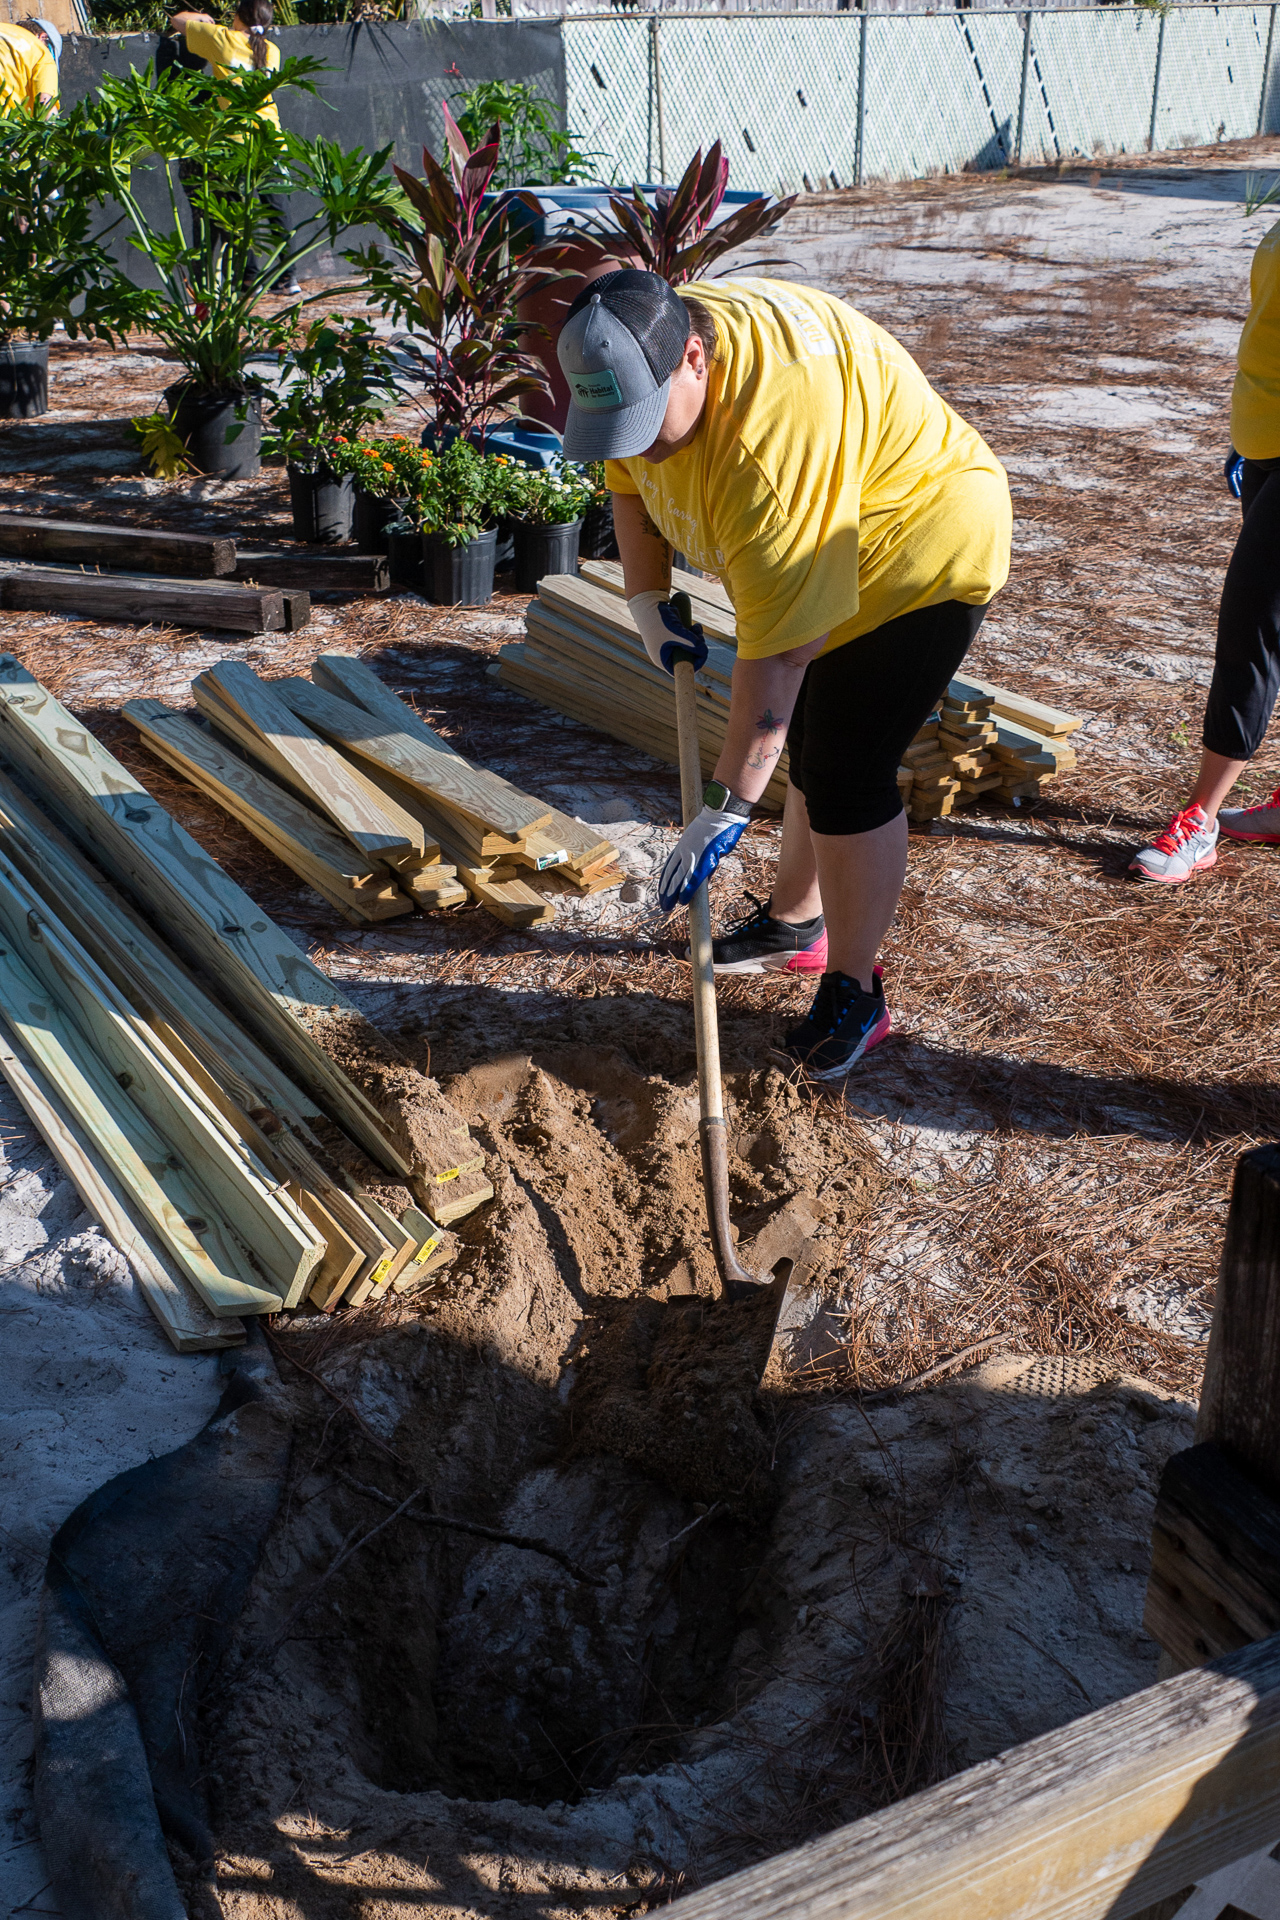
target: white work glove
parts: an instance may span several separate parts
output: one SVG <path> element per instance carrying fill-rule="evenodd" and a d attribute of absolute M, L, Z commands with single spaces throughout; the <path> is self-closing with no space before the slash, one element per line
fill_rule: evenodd
<path fill-rule="evenodd" d="M 651 590 L 629 598 L 627 605 L 643 641 L 648 656 L 654 665 L 673 675 L 675 659 L 684 658 L 686 649 L 693 653 L 695 672 L 705 664 L 708 651 L 701 625 L 686 626 L 673 609 L 668 592 Z"/>
<path fill-rule="evenodd" d="M 744 816 L 704 805 L 691 823 L 685 827 L 675 848 L 664 865 L 658 884 L 658 899 L 663 912 L 670 913 L 678 905 L 687 905 L 702 884 L 710 878 L 723 858 L 736 844 L 748 823 Z"/>

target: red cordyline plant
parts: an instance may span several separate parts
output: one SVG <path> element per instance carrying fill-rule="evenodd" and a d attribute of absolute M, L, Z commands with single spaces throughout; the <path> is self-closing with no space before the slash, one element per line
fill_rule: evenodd
<path fill-rule="evenodd" d="M 640 266 L 676 285 L 707 276 L 708 268 L 724 254 L 768 232 L 795 203 L 797 195 L 774 201 L 765 195 L 735 210 L 714 226 L 710 225 L 723 199 L 729 177 L 729 163 L 717 139 L 704 159 L 700 148 L 675 188 L 659 187 L 651 202 L 637 185 L 629 196 L 610 194 L 610 214 L 586 216 L 591 241 L 604 253 L 617 255 L 619 229 L 637 258 Z M 784 264 L 776 259 L 751 263 L 754 267 Z"/>
<path fill-rule="evenodd" d="M 517 330 L 517 303 L 559 276 L 544 249 L 537 263 L 519 256 L 512 234 L 513 195 L 484 202 L 499 158 L 500 128 L 496 123 L 481 146 L 472 151 L 445 104 L 443 111 L 448 149 L 448 173 L 425 148 L 422 180 L 394 167 L 417 222 L 407 216 L 399 223 L 399 255 L 389 258 L 375 245 L 351 257 L 367 276 L 370 295 L 383 313 L 393 317 L 425 344 L 426 390 L 433 404 L 438 441 L 473 435 L 480 445 L 493 417 L 532 393 L 550 390 L 545 368 L 525 347 Z M 525 324 L 524 340 L 537 329 Z"/>

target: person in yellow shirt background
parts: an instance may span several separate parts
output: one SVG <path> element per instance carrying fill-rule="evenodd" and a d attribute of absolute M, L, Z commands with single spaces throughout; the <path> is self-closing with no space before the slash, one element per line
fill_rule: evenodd
<path fill-rule="evenodd" d="M 1136 854 L 1130 869 L 1145 879 L 1176 885 L 1216 863 L 1218 836 L 1280 846 L 1280 787 L 1260 804 L 1227 809 L 1222 804 L 1264 739 L 1280 688 L 1280 225 L 1276 223 L 1257 246 L 1251 270 L 1251 307 L 1239 343 L 1231 409 L 1232 452 L 1226 471 L 1241 502 L 1243 522 L 1224 580 L 1220 604 L 1214 666 L 1205 712 L 1201 766 L 1189 800 L 1153 843 Z"/>
<path fill-rule="evenodd" d="M 896 777 L 902 754 L 958 668 L 1008 570 L 1012 519 L 1007 477 L 978 434 L 945 404 L 895 339 L 835 297 L 787 282 L 743 277 L 675 289 L 656 275 L 628 268 L 596 279 L 571 304 L 556 345 L 571 397 L 563 448 L 569 460 L 605 459 L 629 607 L 651 658 L 669 669 L 683 646 L 706 659 L 701 630 L 684 628 L 669 603 L 673 549 L 721 579 L 735 607 L 738 645 L 725 743 L 699 815 L 682 833 L 657 889 L 664 911 L 688 901 L 739 837 L 786 743 L 790 770 L 780 858 L 770 901 L 714 943 L 717 970 L 783 969 L 820 974 L 811 1015 L 786 1035 L 788 1053 L 818 1079 L 845 1075 L 890 1029 L 876 957 L 905 880 L 908 832 Z"/>
<path fill-rule="evenodd" d="M 273 0 L 239 0 L 230 25 L 220 25 L 206 13 L 180 8 L 170 15 L 171 30 L 182 37 L 188 56 L 210 63 L 215 79 L 226 79 L 233 69 L 277 69 L 280 64 L 279 46 L 265 37 L 274 20 Z M 285 243 L 289 236 L 286 208 L 276 196 L 263 194 L 260 202 L 269 214 L 278 238 Z M 277 282 L 276 291 L 291 295 L 301 291 L 292 269 Z M 268 100 L 259 110 L 260 116 L 279 131 L 279 112 L 273 100 Z"/>
<path fill-rule="evenodd" d="M 59 97 L 59 66 L 62 44 L 61 34 L 50 21 L 33 17 L 18 23 L 0 23 L 0 113 L 20 109 L 33 110 L 39 102 L 56 109 Z"/>

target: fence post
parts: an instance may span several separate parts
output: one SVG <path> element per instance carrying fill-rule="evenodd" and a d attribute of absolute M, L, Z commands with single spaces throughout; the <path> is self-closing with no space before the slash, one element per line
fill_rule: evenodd
<path fill-rule="evenodd" d="M 863 186 L 864 168 L 864 143 L 867 49 L 869 17 L 864 0 L 860 17 L 858 77 L 856 103 L 854 187 Z"/>
<path fill-rule="evenodd" d="M 1154 151 L 1161 74 L 1167 19 L 1167 12 L 1161 11 L 1154 75 L 1152 101 L 1147 151 Z"/>
<path fill-rule="evenodd" d="M 1196 1432 L 1197 1442 L 1214 1442 L 1231 1452 L 1246 1471 L 1280 1498 L 1280 1145 L 1251 1149 L 1237 1161 Z"/>
<path fill-rule="evenodd" d="M 1260 136 L 1264 133 L 1268 96 L 1272 51 L 1275 33 L 1277 7 L 1273 3 L 1270 9 L 1269 25 L 1264 58 L 1256 132 Z"/>
<path fill-rule="evenodd" d="M 660 58 L 659 20 L 656 11 L 651 17 L 650 26 L 654 97 L 658 143 L 658 169 L 660 182 L 666 185 L 665 152 L 665 131 Z"/>
<path fill-rule="evenodd" d="M 1025 123 L 1025 114 L 1031 46 L 1032 15 L 1029 9 L 1023 16 L 1023 40 L 1019 99 L 1013 159 L 1016 165 L 1021 163 Z"/>

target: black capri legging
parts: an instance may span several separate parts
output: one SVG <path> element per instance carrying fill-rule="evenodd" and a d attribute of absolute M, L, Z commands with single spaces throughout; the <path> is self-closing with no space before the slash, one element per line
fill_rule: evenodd
<path fill-rule="evenodd" d="M 1244 520 L 1224 581 L 1220 604 L 1214 669 L 1205 713 L 1203 744 L 1207 750 L 1235 760 L 1249 760 L 1263 741 L 1280 688 L 1280 459 L 1263 462 L 1244 461 L 1241 500 Z"/>
<path fill-rule="evenodd" d="M 884 825 L 904 810 L 896 779 L 902 755 L 937 704 L 976 635 L 988 608 L 953 600 L 900 616 L 812 661 L 806 670 L 788 732 L 790 783 L 804 794 L 812 831 L 828 835 L 860 834 Z"/>

